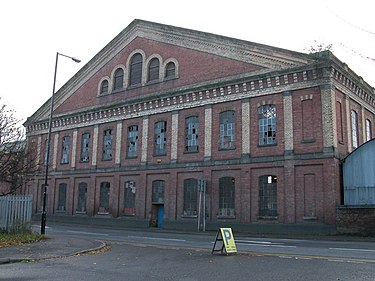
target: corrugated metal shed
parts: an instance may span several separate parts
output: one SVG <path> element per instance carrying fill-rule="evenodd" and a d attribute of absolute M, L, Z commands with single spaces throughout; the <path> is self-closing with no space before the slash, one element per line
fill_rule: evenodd
<path fill-rule="evenodd" d="M 344 201 L 345 205 L 357 206 L 370 205 L 375 205 L 375 139 L 370 140 L 359 147 L 346 157 L 343 166 Z"/>

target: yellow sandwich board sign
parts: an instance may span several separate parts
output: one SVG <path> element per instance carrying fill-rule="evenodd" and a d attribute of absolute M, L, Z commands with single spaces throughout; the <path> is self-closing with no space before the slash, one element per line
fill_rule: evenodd
<path fill-rule="evenodd" d="M 212 255 L 215 252 L 220 251 L 222 255 L 223 254 L 237 253 L 234 237 L 232 233 L 232 229 L 230 228 L 220 228 L 217 233 L 216 237 L 212 251 Z M 217 249 L 217 248 L 217 243 L 219 247 L 219 249 Z"/>

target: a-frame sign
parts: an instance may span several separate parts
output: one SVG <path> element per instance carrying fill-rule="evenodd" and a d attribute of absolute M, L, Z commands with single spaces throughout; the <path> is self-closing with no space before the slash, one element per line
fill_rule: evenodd
<path fill-rule="evenodd" d="M 225 254 L 227 255 L 233 253 L 237 253 L 234 237 L 232 233 L 232 229 L 230 228 L 220 228 L 217 232 L 215 241 L 213 246 L 212 253 L 213 254 L 220 251 L 221 254 Z"/>

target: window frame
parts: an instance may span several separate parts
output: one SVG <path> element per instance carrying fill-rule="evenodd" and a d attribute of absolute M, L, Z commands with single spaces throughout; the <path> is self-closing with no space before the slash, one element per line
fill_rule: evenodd
<path fill-rule="evenodd" d="M 190 179 L 185 179 L 183 185 L 184 190 L 183 191 L 183 205 L 182 216 L 185 217 L 197 217 L 198 215 L 198 180 L 194 178 L 188 178 Z"/>
<path fill-rule="evenodd" d="M 159 81 L 160 66 L 160 62 L 159 58 L 155 57 L 151 59 L 149 63 L 148 68 L 147 82 L 155 82 Z"/>
<path fill-rule="evenodd" d="M 141 53 L 136 53 L 131 57 L 130 62 L 130 66 L 129 81 L 129 85 L 130 87 L 134 86 L 138 86 L 142 84 L 143 64 L 143 57 Z"/>
<path fill-rule="evenodd" d="M 276 117 L 277 111 L 276 105 L 272 104 L 265 104 L 267 105 L 262 105 L 258 107 L 257 111 L 258 115 L 258 146 L 268 146 L 277 145 L 277 121 Z"/>
<path fill-rule="evenodd" d="M 221 112 L 220 111 L 219 118 L 219 150 L 232 150 L 236 149 L 236 117 L 235 113 L 237 113 L 233 110 L 229 110 Z"/>
<path fill-rule="evenodd" d="M 351 130 L 352 144 L 352 148 L 354 149 L 358 148 L 359 144 L 358 124 L 358 114 L 355 110 L 351 110 Z"/>
<path fill-rule="evenodd" d="M 218 214 L 218 218 L 235 218 L 235 178 L 230 176 L 224 176 L 226 177 L 221 177 L 219 180 L 219 194 Z"/>
<path fill-rule="evenodd" d="M 67 197 L 67 193 L 68 187 L 67 183 L 60 183 L 58 186 L 58 194 L 57 203 L 56 212 L 66 212 Z"/>
<path fill-rule="evenodd" d="M 98 214 L 109 214 L 110 212 L 110 195 L 111 189 L 110 182 L 104 181 L 100 183 L 99 195 Z"/>
<path fill-rule="evenodd" d="M 167 121 L 156 121 L 154 125 L 154 155 L 157 156 L 163 156 L 167 155 Z"/>
<path fill-rule="evenodd" d="M 137 125 L 129 125 L 127 129 L 127 143 L 126 154 L 126 158 L 137 158 L 138 156 L 139 133 L 139 126 Z"/>
<path fill-rule="evenodd" d="M 162 205 L 165 201 L 164 194 L 165 196 L 165 181 L 163 180 L 155 180 L 153 181 L 152 182 L 152 203 L 153 205 L 158 204 Z"/>
<path fill-rule="evenodd" d="M 120 67 L 121 68 L 117 68 L 114 73 L 113 84 L 112 90 L 115 91 L 117 91 L 123 89 L 124 85 L 124 81 L 125 71 Z"/>
<path fill-rule="evenodd" d="M 78 184 L 77 191 L 77 202 L 76 213 L 81 214 L 85 214 L 87 211 L 87 186 L 88 186 L 86 182 L 81 182 Z M 83 198 L 81 198 L 81 195 L 84 194 Z M 82 194 L 82 189 L 84 189 L 84 191 Z"/>
<path fill-rule="evenodd" d="M 277 181 L 277 177 L 274 175 L 264 175 L 259 177 L 259 183 L 258 192 L 259 190 L 258 199 L 258 217 L 261 219 L 274 219 L 278 218 L 278 210 Z"/>
<path fill-rule="evenodd" d="M 69 164 L 70 158 L 70 137 L 69 135 L 62 137 L 62 148 L 61 155 L 60 164 Z"/>
<path fill-rule="evenodd" d="M 90 139 L 91 137 L 90 132 L 86 132 L 81 135 L 81 149 L 80 162 L 85 163 L 89 162 L 90 160 Z"/>
<path fill-rule="evenodd" d="M 199 117 L 197 116 L 190 116 L 185 118 L 185 141 L 184 152 L 187 153 L 195 153 L 199 152 Z"/>
<path fill-rule="evenodd" d="M 107 129 L 103 131 L 103 149 L 102 160 L 105 161 L 111 161 L 113 158 L 113 138 L 112 129 Z"/>

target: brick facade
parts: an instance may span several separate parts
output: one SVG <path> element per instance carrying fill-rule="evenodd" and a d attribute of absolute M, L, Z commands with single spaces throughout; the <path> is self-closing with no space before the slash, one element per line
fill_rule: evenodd
<path fill-rule="evenodd" d="M 335 207 L 341 203 L 340 160 L 351 151 L 350 111 L 355 109 L 358 113 L 359 142 L 364 143 L 364 119 L 370 119 L 374 133 L 375 102 L 373 89 L 329 52 L 321 53 L 324 57 L 308 55 L 204 33 L 135 20 L 71 79 L 56 95 L 56 107 L 54 115 L 48 201 L 48 211 L 50 215 L 101 217 L 118 217 L 126 220 L 155 221 L 162 208 L 163 216 L 158 218 L 169 225 L 197 222 L 197 214 L 187 214 L 187 204 L 195 204 L 194 198 L 188 201 L 185 185 L 189 179 L 205 179 L 207 184 L 206 204 L 207 223 L 272 224 L 335 224 Z M 41 186 L 43 182 L 43 166 L 49 106 L 45 105 L 26 121 L 28 139 L 38 143 L 38 160 L 41 166 L 40 174 L 27 186 L 35 199 L 34 212 L 39 213 L 41 205 Z M 275 109 L 268 118 L 274 118 L 276 131 L 271 144 L 260 144 L 259 107 L 273 105 Z M 103 80 L 109 80 L 112 88 L 113 72 L 119 68 L 125 70 L 123 89 L 100 95 L 100 86 Z M 140 85 L 130 86 L 131 56 L 140 53 L 143 59 L 142 80 Z M 197 151 L 187 151 L 187 117 L 196 116 Z M 127 157 L 129 126 L 137 128 L 137 157 Z M 147 80 L 148 64 L 153 57 L 160 61 L 159 82 L 152 83 Z M 127 216 L 125 208 L 127 182 L 134 182 L 134 214 Z M 104 139 L 105 130 L 111 130 L 112 142 L 112 154 L 110 159 L 103 159 Z M 70 136 L 69 163 L 60 164 L 64 136 Z M 84 163 L 81 158 L 83 133 L 89 133 L 89 160 Z M 60 183 L 67 183 L 65 210 L 56 211 L 56 206 L 63 203 L 58 192 Z M 166 62 L 175 62 L 175 79 L 164 80 Z M 163 200 L 156 202 L 156 184 L 162 181 L 164 188 Z M 263 185 L 274 190 L 275 194 L 263 199 L 262 179 L 268 179 Z M 165 140 L 165 153 L 155 155 L 155 144 Z M 156 122 L 166 122 L 159 139 L 155 130 Z M 223 112 L 231 112 L 230 125 L 222 124 Z M 259 216 L 260 208 L 272 208 L 272 216 Z M 109 195 L 103 194 L 102 182 L 110 183 Z M 77 206 L 85 202 L 86 212 L 77 212 Z M 87 192 L 79 191 L 80 183 L 87 183 Z M 231 185 L 231 195 L 223 195 L 227 185 Z M 269 138 L 272 132 L 267 128 L 265 133 Z M 103 203 L 109 211 L 101 212 Z"/>

